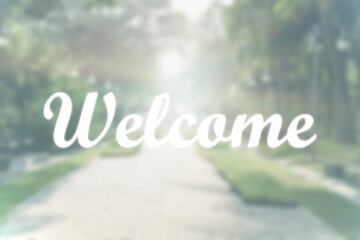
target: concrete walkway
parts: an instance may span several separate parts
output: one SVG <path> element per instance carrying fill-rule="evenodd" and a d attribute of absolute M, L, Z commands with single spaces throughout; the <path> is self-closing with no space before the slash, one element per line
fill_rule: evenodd
<path fill-rule="evenodd" d="M 333 232 L 307 211 L 301 208 L 282 208 L 246 205 L 237 194 L 232 191 L 228 183 L 220 177 L 215 168 L 205 160 L 198 156 L 194 149 L 177 149 L 167 146 L 160 149 L 144 149 L 139 155 L 132 157 L 99 159 L 43 190 L 21 205 L 14 212 L 0 228 L 0 240 L 9 240 L 224 240 L 271 240 L 290 240 L 294 239 L 305 240 L 326 240 L 339 239 Z"/>

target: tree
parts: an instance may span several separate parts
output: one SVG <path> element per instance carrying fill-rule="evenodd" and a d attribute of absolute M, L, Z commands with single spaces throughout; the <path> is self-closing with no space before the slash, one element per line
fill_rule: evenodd
<path fill-rule="evenodd" d="M 340 44 L 341 37 L 348 36 L 352 39 L 352 35 L 357 32 L 355 28 L 359 18 L 356 13 L 359 8 L 359 3 L 355 0 L 338 1 L 334 0 L 328 1 L 307 0 L 303 1 L 295 0 L 250 1 L 244 0 L 237 0 L 231 8 L 226 11 L 229 32 L 234 44 L 238 47 L 240 64 L 245 64 L 250 71 L 252 76 L 259 76 L 262 71 L 267 71 L 271 73 L 273 81 L 272 90 L 277 97 L 276 106 L 288 105 L 279 109 L 287 109 L 299 109 L 298 102 L 290 101 L 292 95 L 306 96 L 310 85 L 311 75 L 311 69 L 309 65 L 310 54 L 306 53 L 308 39 L 312 36 L 314 27 L 319 26 L 321 30 L 321 41 L 322 49 L 320 63 L 320 80 L 321 104 L 328 110 L 319 112 L 318 120 L 323 122 L 326 117 L 336 120 L 327 122 L 328 128 L 336 127 L 336 138 L 340 141 L 346 143 L 356 143 L 358 133 L 356 115 L 353 108 L 354 96 L 350 94 L 351 82 L 348 75 L 348 71 L 351 60 L 350 50 Z M 308 104 L 305 97 L 301 104 L 305 110 Z M 338 112 L 337 116 L 333 112 L 334 107 Z M 289 104 L 296 107 L 290 108 Z M 356 72 L 360 71 L 358 66 Z"/>

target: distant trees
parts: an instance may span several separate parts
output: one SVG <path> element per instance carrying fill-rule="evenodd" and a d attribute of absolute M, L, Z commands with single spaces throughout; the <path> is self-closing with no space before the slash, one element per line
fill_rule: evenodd
<path fill-rule="evenodd" d="M 91 91 L 115 90 L 124 86 L 127 90 L 132 89 L 129 85 L 135 85 L 137 80 L 151 76 L 151 64 L 150 59 L 151 53 L 142 48 L 147 41 L 148 34 L 142 24 L 147 24 L 147 12 L 165 3 L 161 0 L 146 1 L 82 0 L 75 1 L 41 0 L 5 0 L 0 2 L 0 106 L 2 110 L 0 114 L 0 148 L 14 150 L 33 150 L 48 149 L 53 146 L 52 137 L 54 122 L 45 121 L 43 117 L 43 107 L 46 100 L 53 92 L 64 91 L 71 96 L 75 113 L 80 113 L 85 95 Z M 102 109 L 97 109 L 92 124 L 92 133 L 95 135 L 104 121 Z M 74 118 L 71 122 L 68 133 L 71 137 L 79 119 Z M 140 16 L 140 25 L 135 21 Z M 58 107 L 55 103 L 54 110 Z"/>
<path fill-rule="evenodd" d="M 260 79 L 265 73 L 270 75 L 272 82 L 271 87 L 275 100 L 275 111 L 283 111 L 287 114 L 294 110 L 301 111 L 309 111 L 310 83 L 313 78 L 313 67 L 310 59 L 315 51 L 320 51 L 319 68 L 318 74 L 320 99 L 317 119 L 318 125 L 324 133 L 344 143 L 358 143 L 358 110 L 355 111 L 360 98 L 359 86 L 360 66 L 359 38 L 360 34 L 359 18 L 360 3 L 356 0 L 347 0 L 341 1 L 331 0 L 327 1 L 315 0 L 277 0 L 263 1 L 235 0 L 234 4 L 225 11 L 229 35 L 237 52 L 239 64 L 247 70 L 248 76 Z M 314 28 L 318 28 L 319 33 L 315 40 Z"/>
<path fill-rule="evenodd" d="M 86 91 L 90 91 L 91 88 L 85 80 L 79 77 L 72 77 L 67 70 L 69 67 L 69 62 L 65 61 L 66 57 L 62 51 L 51 44 L 43 41 L 25 27 L 14 22 L 8 25 L 5 30 L 10 42 L 6 48 L 1 49 L 0 58 L 1 58 L 0 75 L 0 105 L 2 109 L 0 116 L 0 144 L 2 148 L 9 148 L 14 150 L 18 148 L 25 150 L 25 148 L 41 149 L 45 149 L 52 144 L 51 135 L 53 123 L 49 123 L 44 120 L 42 111 L 43 105 L 47 98 L 55 91 L 65 91 L 72 95 L 74 99 L 75 111 L 80 111 Z M 73 119 L 73 125 L 76 125 L 76 119 Z"/>

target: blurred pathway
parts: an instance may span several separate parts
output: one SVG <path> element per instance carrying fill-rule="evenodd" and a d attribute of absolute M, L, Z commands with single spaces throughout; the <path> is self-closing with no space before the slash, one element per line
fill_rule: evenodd
<path fill-rule="evenodd" d="M 303 208 L 284 208 L 253 206 L 246 205 L 237 194 L 232 191 L 228 183 L 222 179 L 212 165 L 197 155 L 195 149 L 177 149 L 167 146 L 160 149 L 144 149 L 139 155 L 132 157 L 99 159 L 40 192 L 19 207 L 0 228 L 0 239 L 19 240 L 207 240 L 253 240 L 274 239 L 325 240 L 338 239 L 330 230 Z"/>

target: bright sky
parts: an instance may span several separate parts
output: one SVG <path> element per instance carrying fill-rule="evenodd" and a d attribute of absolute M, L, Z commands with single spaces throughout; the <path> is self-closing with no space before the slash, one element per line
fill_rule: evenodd
<path fill-rule="evenodd" d="M 209 7 L 213 1 L 214 0 L 172 0 L 171 3 L 174 9 L 184 13 L 190 20 L 194 20 L 195 21 L 200 19 Z"/>
<path fill-rule="evenodd" d="M 197 21 L 201 19 L 203 15 L 214 1 L 216 1 L 223 5 L 227 6 L 231 5 L 234 1 L 235 0 L 171 0 L 172 7 L 177 10 L 184 13 L 189 19 L 193 21 Z"/>

